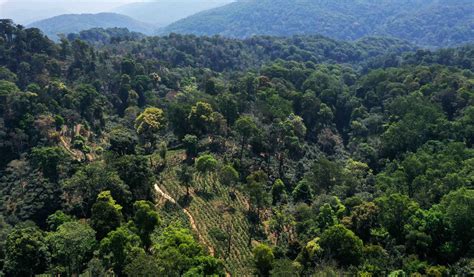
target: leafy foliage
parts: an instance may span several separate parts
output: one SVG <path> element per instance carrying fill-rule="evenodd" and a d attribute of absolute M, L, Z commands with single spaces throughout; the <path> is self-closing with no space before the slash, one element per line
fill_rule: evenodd
<path fill-rule="evenodd" d="M 163 275 L 177 276 L 216 275 L 344 275 L 467 275 L 472 269 L 472 216 L 474 85 L 472 46 L 432 51 L 415 49 L 402 42 L 388 38 L 364 39 L 354 43 L 340 42 L 318 36 L 282 38 L 256 36 L 245 40 L 172 34 L 164 37 L 141 37 L 109 31 L 113 38 L 94 37 L 98 29 L 53 44 L 36 29 L 25 29 L 7 20 L 0 20 L 0 275 L 19 276 L 38 274 L 103 276 L 110 274 L 136 276 Z"/>

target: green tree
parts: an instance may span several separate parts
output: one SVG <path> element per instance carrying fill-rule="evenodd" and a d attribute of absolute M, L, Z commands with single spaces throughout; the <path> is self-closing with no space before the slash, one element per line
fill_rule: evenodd
<path fill-rule="evenodd" d="M 163 230 L 158 238 L 157 244 L 155 246 L 156 251 L 155 253 L 160 265 L 165 269 L 166 274 L 173 276 L 181 276 L 193 267 L 196 262 L 196 258 L 203 256 L 203 249 L 194 239 L 191 233 L 186 229 L 170 226 Z"/>
<path fill-rule="evenodd" d="M 148 255 L 146 253 L 143 249 L 135 248 L 128 256 L 127 260 L 129 261 L 125 266 L 123 272 L 128 276 L 146 277 L 155 276 L 163 276 L 167 275 L 164 270 L 164 268 L 160 266 L 159 262 L 157 260 L 154 256 Z"/>
<path fill-rule="evenodd" d="M 95 231 L 87 224 L 83 222 L 71 221 L 63 224 L 54 232 L 49 233 L 46 239 L 52 251 L 52 260 L 54 265 L 53 270 L 56 274 L 64 273 L 70 276 L 77 274 L 82 273 L 90 259 L 91 259 L 97 243 L 95 239 Z"/>
<path fill-rule="evenodd" d="M 444 133 L 440 128 L 444 129 L 447 128 L 444 115 L 438 106 L 424 98 L 416 94 L 406 97 L 401 97 L 395 100 L 391 107 L 395 111 L 392 116 L 401 118 L 400 120 L 392 123 L 381 137 L 382 143 L 382 154 L 390 158 L 398 156 L 406 151 L 413 151 L 426 142 L 431 139 L 441 138 Z"/>
<path fill-rule="evenodd" d="M 54 213 L 48 216 L 46 222 L 50 231 L 56 231 L 58 227 L 65 223 L 74 221 L 74 218 L 71 216 L 64 213 L 63 211 L 59 210 Z"/>
<path fill-rule="evenodd" d="M 278 203 L 281 203 L 287 200 L 286 197 L 286 188 L 282 180 L 281 179 L 277 179 L 274 183 L 271 190 L 272 198 L 272 204 L 275 205 Z"/>
<path fill-rule="evenodd" d="M 136 251 L 135 248 L 139 248 L 140 244 L 140 238 L 136 234 L 131 231 L 125 226 L 122 226 L 111 232 L 100 242 L 100 252 L 102 259 L 108 267 L 112 267 L 115 273 L 119 275 L 121 274 L 124 268 L 127 263 L 127 259 Z"/>
<path fill-rule="evenodd" d="M 115 158 L 109 162 L 119 175 L 120 179 L 124 181 L 128 186 L 131 192 L 134 199 L 152 199 L 153 181 L 153 173 L 150 167 L 150 163 L 148 159 L 144 156 L 138 155 L 123 155 L 123 156 Z"/>
<path fill-rule="evenodd" d="M 292 193 L 292 196 L 295 202 L 303 202 L 307 203 L 311 202 L 313 195 L 312 196 L 312 191 L 306 180 L 303 180 L 299 182 L 295 188 Z"/>
<path fill-rule="evenodd" d="M 354 231 L 357 236 L 358 236 L 366 242 L 369 241 L 371 234 L 371 230 L 378 227 L 378 221 L 379 207 L 372 202 L 365 202 L 353 208 L 350 216 L 344 219 L 350 229 Z"/>
<path fill-rule="evenodd" d="M 334 259 L 344 266 L 353 265 L 357 265 L 361 262 L 363 253 L 363 243 L 361 239 L 356 236 L 353 232 L 341 225 L 334 225 L 322 233 L 321 237 L 320 244 L 324 251 L 325 256 L 329 257 Z"/>
<path fill-rule="evenodd" d="M 34 166 L 38 168 L 43 172 L 44 176 L 48 178 L 53 181 L 58 181 L 59 175 L 60 165 L 66 161 L 67 155 L 63 149 L 59 147 L 41 147 L 39 148 L 33 148 L 31 152 L 31 160 Z"/>
<path fill-rule="evenodd" d="M 247 176 L 247 186 L 246 190 L 247 190 L 250 197 L 250 201 L 251 205 L 250 208 L 255 210 L 260 215 L 260 210 L 268 205 L 270 201 L 269 195 L 267 191 L 267 183 L 268 177 L 266 173 L 262 171 L 257 171 Z"/>
<path fill-rule="evenodd" d="M 216 169 L 217 165 L 217 161 L 212 155 L 208 154 L 204 155 L 203 155 L 197 158 L 195 164 L 196 164 L 196 168 L 199 172 L 203 173 L 212 171 Z"/>
<path fill-rule="evenodd" d="M 26 224 L 15 226 L 7 237 L 5 248 L 6 257 L 5 258 L 4 271 L 7 276 L 32 276 L 36 274 L 44 273 L 48 266 L 50 259 L 50 255 L 44 232 L 43 232 L 35 225 Z"/>
<path fill-rule="evenodd" d="M 259 276 L 269 276 L 271 270 L 272 270 L 274 259 L 274 255 L 272 250 L 269 246 L 262 243 L 261 243 L 254 247 L 253 252 L 254 260 L 256 269 Z"/>
<path fill-rule="evenodd" d="M 111 195 L 110 191 L 104 191 L 99 194 L 95 203 L 92 207 L 92 214 L 90 219 L 92 228 L 97 232 L 97 237 L 99 241 L 106 236 L 110 231 L 114 230 L 120 226 L 122 221 L 122 206 L 118 205 L 115 201 Z"/>
<path fill-rule="evenodd" d="M 135 147 L 137 144 L 137 140 L 135 136 L 131 132 L 124 128 L 114 128 L 109 134 L 110 150 L 121 155 L 134 154 L 135 152 Z"/>
<path fill-rule="evenodd" d="M 150 150 L 154 148 L 156 141 L 156 135 L 166 126 L 166 122 L 163 110 L 158 108 L 152 107 L 148 108 L 136 118 L 135 123 L 135 128 L 138 135 L 143 139 L 146 144 L 146 148 Z"/>
<path fill-rule="evenodd" d="M 219 127 L 222 115 L 214 111 L 212 107 L 209 103 L 199 101 L 195 105 L 191 107 L 191 110 L 188 116 L 188 120 L 191 129 L 195 135 L 200 136 L 219 129 Z"/>
<path fill-rule="evenodd" d="M 288 240 L 282 240 L 283 235 L 285 230 L 291 230 L 294 224 L 294 219 L 291 213 L 287 209 L 281 208 L 277 208 L 273 210 L 273 214 L 269 222 L 269 226 L 270 230 L 274 233 L 276 239 L 275 244 L 278 245 L 283 245 L 285 247 L 289 242 L 287 237 L 283 237 Z"/>
<path fill-rule="evenodd" d="M 338 220 L 336 214 L 329 203 L 325 203 L 320 207 L 318 215 L 316 221 L 320 230 L 323 231 L 332 226 L 333 226 L 338 223 Z"/>
<path fill-rule="evenodd" d="M 81 116 L 85 119 L 95 127 L 96 127 L 97 123 L 104 125 L 103 117 L 104 113 L 105 97 L 97 92 L 97 90 L 92 85 L 86 84 L 88 85 L 80 85 L 74 92 L 72 96 L 74 103 L 75 109 L 80 112 Z"/>
<path fill-rule="evenodd" d="M 126 58 L 127 59 L 123 59 L 121 63 L 121 70 L 122 74 L 126 74 L 130 76 L 132 76 L 135 74 L 135 70 L 136 64 L 135 66 L 135 61 L 134 61 L 130 59 Z"/>
<path fill-rule="evenodd" d="M 194 172 L 193 171 L 193 167 L 191 167 L 187 165 L 182 165 L 180 169 L 177 171 L 177 175 L 180 182 L 185 185 L 186 189 L 186 195 L 188 196 L 191 194 L 190 193 L 189 189 L 193 180 L 193 176 Z"/>
<path fill-rule="evenodd" d="M 418 204 L 411 200 L 408 196 L 399 194 L 392 194 L 390 195 L 381 197 L 375 200 L 376 205 L 380 208 L 379 216 L 378 217 L 378 221 L 388 232 L 392 237 L 396 239 L 398 243 L 403 243 L 405 235 L 404 225 L 408 223 L 410 217 L 419 209 Z"/>
<path fill-rule="evenodd" d="M 133 221 L 138 230 L 138 233 L 146 251 L 150 248 L 151 244 L 151 239 L 150 237 L 152 233 L 159 224 L 160 220 L 158 214 L 155 210 L 154 206 L 151 202 L 142 200 L 134 203 L 134 212 Z"/>
<path fill-rule="evenodd" d="M 15 93 L 21 92 L 20 91 L 20 89 L 13 83 L 9 81 L 4 80 L 0 80 L 0 96 L 4 97 L 5 96 L 9 96 Z"/>
<path fill-rule="evenodd" d="M 284 178 L 284 167 L 287 156 L 290 155 L 297 158 L 302 151 L 301 139 L 305 137 L 307 129 L 304 123 L 302 118 L 294 114 L 290 114 L 285 120 L 275 125 L 272 132 L 274 135 L 272 139 L 276 153 L 276 157 L 279 163 L 278 167 L 279 173 L 280 178 Z"/>
<path fill-rule="evenodd" d="M 254 120 L 251 116 L 240 116 L 235 123 L 235 127 L 236 131 L 240 134 L 241 138 L 241 148 L 239 156 L 240 156 L 240 163 L 242 163 L 243 153 L 245 147 L 247 143 L 247 142 L 252 135 L 257 132 L 257 126 Z"/>
<path fill-rule="evenodd" d="M 195 265 L 186 272 L 183 276 L 217 276 L 221 277 L 225 276 L 224 266 L 222 260 L 220 260 L 211 256 L 200 256 L 195 259 L 194 263 Z"/>
<path fill-rule="evenodd" d="M 472 236 L 474 229 L 474 220 L 472 216 L 474 209 L 474 190 L 465 188 L 461 188 L 448 194 L 449 195 L 444 196 L 438 208 L 444 213 L 444 219 L 453 240 L 454 251 L 457 252 L 455 256 L 460 257 L 464 255 L 468 251 L 472 251 Z"/>
<path fill-rule="evenodd" d="M 234 189 L 239 179 L 239 174 L 232 165 L 226 165 L 220 169 L 219 174 L 219 178 L 221 183 L 232 190 Z"/>
<path fill-rule="evenodd" d="M 1 68 L 0 66 L 0 80 L 2 80 L 14 83 L 17 81 L 17 76 L 7 68 L 2 66 Z"/>
<path fill-rule="evenodd" d="M 182 140 L 186 150 L 186 159 L 188 163 L 191 163 L 192 159 L 193 159 L 197 156 L 198 152 L 198 147 L 197 149 L 198 141 L 198 136 L 188 134 L 184 136 L 183 140 Z"/>
<path fill-rule="evenodd" d="M 343 171 L 342 167 L 336 162 L 331 161 L 324 157 L 321 157 L 314 163 L 309 174 L 305 178 L 315 192 L 330 191 L 334 186 L 343 182 L 344 177 L 342 173 Z"/>
<path fill-rule="evenodd" d="M 84 216 L 90 215 L 91 209 L 101 191 L 110 191 L 114 199 L 123 206 L 126 206 L 129 202 L 131 194 L 127 185 L 123 182 L 115 171 L 110 171 L 103 162 L 94 162 L 81 168 L 70 178 L 64 181 L 62 186 L 64 191 L 63 197 L 65 207 L 74 214 Z"/>
<path fill-rule="evenodd" d="M 317 237 L 307 243 L 301 250 L 297 257 L 296 261 L 297 261 L 307 270 L 309 270 L 319 263 L 320 261 L 323 257 L 323 250 L 320 245 L 320 239 L 321 238 Z"/>
<path fill-rule="evenodd" d="M 292 261 L 288 259 L 279 259 L 274 261 L 272 268 L 270 272 L 270 276 L 275 277 L 280 277 L 293 276 L 297 277 L 300 276 L 300 271 L 301 265 L 300 265 L 296 262 Z"/>
<path fill-rule="evenodd" d="M 220 113 L 222 113 L 225 118 L 230 125 L 233 125 L 237 118 L 238 114 L 238 108 L 237 97 L 230 93 L 225 93 L 219 94 L 217 97 L 217 103 Z"/>

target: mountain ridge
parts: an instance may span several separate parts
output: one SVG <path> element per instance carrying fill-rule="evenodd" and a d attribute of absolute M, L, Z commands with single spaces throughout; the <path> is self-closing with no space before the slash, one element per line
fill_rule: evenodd
<path fill-rule="evenodd" d="M 156 28 L 153 25 L 139 21 L 128 16 L 115 13 L 104 12 L 95 14 L 88 13 L 76 14 L 65 14 L 34 22 L 28 25 L 27 27 L 33 27 L 41 29 L 48 37 L 57 40 L 59 34 L 79 33 L 81 31 L 96 28 L 126 28 L 134 32 L 138 32 L 146 34 L 152 34 Z"/>
<path fill-rule="evenodd" d="M 291 1 L 247 0 L 234 2 L 219 8 L 208 10 L 178 21 L 160 30 L 158 34 L 177 33 L 203 35 L 220 35 L 241 38 L 250 37 L 254 35 L 269 35 L 280 36 L 320 34 L 336 39 L 349 40 L 355 40 L 367 36 L 386 36 L 404 39 L 421 46 L 430 47 L 453 46 L 474 41 L 474 17 L 470 16 L 474 13 L 474 2 L 461 0 L 445 2 L 435 0 L 425 1 L 371 1 L 367 0 L 355 1 L 319 1 L 305 0 Z"/>
<path fill-rule="evenodd" d="M 234 0 L 207 0 L 203 1 L 189 0 L 181 0 L 177 1 L 162 1 L 142 2 L 130 3 L 116 8 L 111 11 L 114 12 L 136 18 L 148 23 L 163 27 L 176 21 L 206 10 L 218 7 L 232 2 Z"/>

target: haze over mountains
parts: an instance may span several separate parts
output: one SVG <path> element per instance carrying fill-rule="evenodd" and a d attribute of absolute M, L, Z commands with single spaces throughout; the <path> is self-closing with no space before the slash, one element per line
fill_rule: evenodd
<path fill-rule="evenodd" d="M 138 20 L 154 24 L 159 27 L 163 27 L 176 21 L 208 9 L 215 8 L 232 2 L 235 0 L 180 0 L 176 1 L 168 0 L 160 0 L 162 1 L 140 2 L 124 5 L 112 10 L 115 12 L 129 16 L 138 19 Z"/>
<path fill-rule="evenodd" d="M 66 35 L 72 33 L 77 33 L 81 31 L 96 28 L 112 28 L 117 27 L 126 28 L 134 32 L 138 32 L 149 35 L 152 34 L 155 28 L 153 25 L 141 22 L 124 15 L 113 13 L 100 13 L 98 14 L 76 14 L 62 15 L 32 23 L 27 27 L 35 27 L 41 29 L 46 35 L 52 39 L 58 39 L 57 34 L 62 34 Z"/>
<path fill-rule="evenodd" d="M 129 29 L 130 31 L 139 32 L 149 35 L 154 34 L 158 28 L 163 27 L 191 15 L 232 2 L 234 0 L 181 0 L 175 1 L 167 0 L 163 0 L 143 2 L 137 2 L 125 4 L 131 0 L 120 0 L 116 2 L 112 0 L 106 1 L 104 3 L 86 2 L 80 1 L 64 5 L 64 0 L 62 3 L 43 1 L 39 3 L 28 0 L 16 3 L 9 1 L 2 4 L 1 18 L 13 18 L 17 23 L 25 24 L 29 27 L 36 27 L 40 29 L 51 38 L 57 40 L 59 34 L 77 33 L 83 30 L 94 28 L 109 28 L 116 27 Z M 31 22 L 33 19 L 38 21 Z"/>
<path fill-rule="evenodd" d="M 164 35 L 172 33 L 203 35 L 220 35 L 228 37 L 243 38 L 259 35 L 289 36 L 297 34 L 302 35 L 321 35 L 340 40 L 355 40 L 369 36 L 392 37 L 405 40 L 423 47 L 445 47 L 461 45 L 474 41 L 474 0 L 452 0 L 448 1 L 432 0 L 359 0 L 355 1 L 341 0 L 330 1 L 320 0 L 241 0 L 234 2 L 230 0 L 186 0 L 172 1 L 168 0 L 132 3 L 119 6 L 113 0 L 109 0 L 104 4 L 111 13 L 64 15 L 51 18 L 27 25 L 42 29 L 51 38 L 56 39 L 59 33 L 73 33 L 92 28 L 101 28 L 120 27 L 146 34 Z M 59 12 L 63 10 L 64 4 L 52 10 Z M 41 4 L 34 7 L 40 9 Z M 4 11 L 1 17 L 5 17 Z"/>
<path fill-rule="evenodd" d="M 27 25 L 40 20 L 64 14 L 98 13 L 105 12 L 109 12 L 115 8 L 132 2 L 136 2 L 138 0 L 102 0 L 98 1 L 90 0 L 21 0 L 0 0 L 0 18 L 8 18 L 13 20 L 18 24 Z"/>

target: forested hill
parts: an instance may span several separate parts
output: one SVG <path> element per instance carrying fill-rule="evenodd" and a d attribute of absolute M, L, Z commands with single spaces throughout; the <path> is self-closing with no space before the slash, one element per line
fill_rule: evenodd
<path fill-rule="evenodd" d="M 268 35 L 287 36 L 297 34 L 321 34 L 332 38 L 346 40 L 353 40 L 366 36 L 372 36 L 377 35 L 394 37 L 407 40 L 417 45 L 427 47 L 444 47 L 464 44 L 474 41 L 474 2 L 469 0 L 450 0 L 446 1 L 434 0 L 385 0 L 381 1 L 365 0 L 336 0 L 332 1 L 322 0 L 243 0 L 194 15 L 174 23 L 163 29 L 160 33 L 163 34 L 172 32 L 201 35 L 212 35 L 219 34 L 225 36 L 242 38 L 257 35 Z"/>
<path fill-rule="evenodd" d="M 155 31 L 155 27 L 150 24 L 144 23 L 127 16 L 115 13 L 100 13 L 96 14 L 66 14 L 34 22 L 27 26 L 31 28 L 33 27 L 41 29 L 48 37 L 54 40 L 58 40 L 58 35 L 61 34 L 66 35 L 71 33 L 75 33 L 93 28 L 111 28 L 115 27 L 122 28 L 126 28 L 131 31 L 138 32 L 145 34 L 151 34 Z"/>
<path fill-rule="evenodd" d="M 402 53 L 418 49 L 411 44 L 400 40 L 377 37 L 361 39 L 355 42 L 348 42 L 338 41 L 320 36 L 295 36 L 287 38 L 283 37 L 258 36 L 243 40 L 216 36 L 212 37 L 197 37 L 193 35 L 183 35 L 175 34 L 159 37 L 141 37 L 127 31 L 117 32 L 117 29 L 93 29 L 81 32 L 77 35 L 70 34 L 69 39 L 79 38 L 92 44 L 98 44 L 105 48 L 120 54 L 135 53 L 145 57 L 157 59 L 167 65 L 182 67 L 203 67 L 218 71 L 231 71 L 257 68 L 266 63 L 280 59 L 302 62 L 351 64 L 356 67 L 361 67 L 370 62 L 388 55 L 396 56 Z"/>
<path fill-rule="evenodd" d="M 400 40 L 374 38 L 348 43 L 317 36 L 255 37 L 246 40 L 173 34 L 165 37 L 145 37 L 120 29 L 93 29 L 54 43 L 35 28 L 26 29 L 8 20 L 0 20 L 0 276 L 109 276 L 280 276 L 468 276 L 474 271 L 474 249 L 474 45 L 431 51 L 413 48 Z"/>

